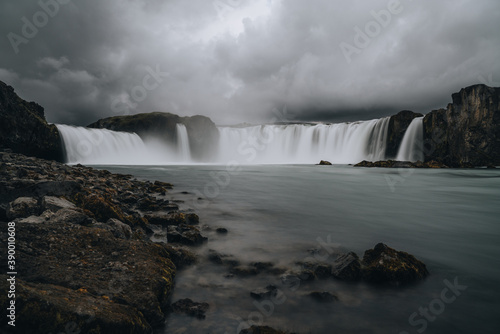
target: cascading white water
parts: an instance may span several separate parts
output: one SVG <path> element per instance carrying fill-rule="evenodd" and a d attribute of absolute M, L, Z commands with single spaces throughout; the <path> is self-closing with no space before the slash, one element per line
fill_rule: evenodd
<path fill-rule="evenodd" d="M 280 125 L 264 125 L 240 128 L 228 127 L 219 127 L 220 137 L 219 160 L 225 162 L 236 160 L 241 163 L 275 163 L 279 164 L 288 163 L 316 163 L 322 160 L 343 164 L 359 162 L 363 160 L 368 160 L 372 161 L 383 160 L 385 156 L 389 117 L 380 119 L 351 123 L 310 125 L 306 124 Z"/>
<path fill-rule="evenodd" d="M 187 162 L 191 160 L 191 156 L 189 140 L 188 133 L 185 125 L 183 124 L 178 123 L 176 126 L 177 138 L 177 147 L 179 155 L 182 161 Z"/>
<path fill-rule="evenodd" d="M 423 150 L 423 117 L 418 117 L 413 119 L 406 131 L 397 154 L 396 160 L 403 161 L 410 161 L 414 162 L 419 161 L 423 161 L 424 157 Z"/>
<path fill-rule="evenodd" d="M 351 123 L 329 124 L 320 124 L 266 125 L 243 127 L 219 127 L 220 139 L 218 147 L 213 148 L 217 157 L 212 162 L 224 164 L 235 161 L 241 164 L 263 163 L 276 164 L 313 164 L 325 159 L 338 164 L 356 163 L 365 160 L 375 161 L 385 159 L 387 132 L 390 117 L 379 119 Z M 189 139 L 186 127 L 182 124 L 177 124 L 176 129 L 177 144 L 150 140 L 145 142 L 136 133 L 117 132 L 104 129 L 94 129 L 64 125 L 57 125 L 63 139 L 68 163 L 105 164 L 124 164 L 129 165 L 154 164 L 192 163 Z"/>
<path fill-rule="evenodd" d="M 58 124 L 57 126 L 62 138 L 66 154 L 66 159 L 68 163 L 107 164 L 139 165 L 148 164 L 160 164 L 168 161 L 166 152 L 162 147 L 152 143 L 146 145 L 140 137 L 134 133 L 120 132 L 103 129 L 95 129 Z"/>

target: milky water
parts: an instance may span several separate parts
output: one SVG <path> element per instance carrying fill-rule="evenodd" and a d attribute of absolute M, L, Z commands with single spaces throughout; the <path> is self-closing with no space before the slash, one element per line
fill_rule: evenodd
<path fill-rule="evenodd" d="M 271 261 L 278 267 L 292 268 L 295 262 L 311 259 L 308 249 L 317 248 L 326 262 L 332 262 L 339 252 L 351 250 L 362 256 L 363 252 L 381 241 L 396 249 L 407 251 L 426 263 L 430 276 L 422 282 L 408 287 L 375 287 L 360 283 L 352 284 L 326 279 L 291 287 L 283 284 L 278 275 L 262 274 L 249 278 L 226 278 L 229 269 L 204 260 L 178 273 L 173 299 L 189 298 L 211 304 L 204 321 L 173 314 L 167 318 L 166 327 L 158 333 L 238 333 L 240 329 L 252 324 L 263 324 L 299 333 L 496 333 L 500 327 L 500 291 L 498 284 L 500 277 L 500 170 L 422 170 L 368 169 L 345 166 L 255 165 L 228 172 L 226 166 L 105 166 L 113 172 L 131 173 L 140 178 L 172 182 L 176 186 L 169 196 L 183 201 L 181 210 L 195 209 L 203 223 L 212 228 L 203 232 L 210 240 L 196 250 L 202 260 L 210 249 L 233 255 L 242 262 Z M 279 303 L 257 303 L 250 296 L 250 291 L 274 283 L 282 293 Z M 330 291 L 340 299 L 332 303 L 318 303 L 306 295 L 312 291 Z M 456 280 L 461 289 L 454 294 L 448 290 L 443 294 L 448 304 L 442 301 L 442 292 L 447 286 L 446 279 L 452 284 Z M 219 235 L 212 230 L 216 227 L 227 227 L 228 235 Z M 324 244 L 332 249 L 325 251 Z"/>

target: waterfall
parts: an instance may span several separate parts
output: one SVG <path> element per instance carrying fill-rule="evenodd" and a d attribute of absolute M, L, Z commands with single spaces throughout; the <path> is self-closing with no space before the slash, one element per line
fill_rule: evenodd
<path fill-rule="evenodd" d="M 225 164 L 232 162 L 243 164 L 313 164 L 325 159 L 338 164 L 356 163 L 364 160 L 376 161 L 385 159 L 386 143 L 390 117 L 386 118 L 349 123 L 331 124 L 311 124 L 265 125 L 242 127 L 218 127 L 220 142 L 213 149 L 216 163 Z M 56 125 L 62 135 L 68 163 L 137 165 L 152 164 L 176 164 L 191 163 L 191 149 L 187 130 L 184 124 L 177 124 L 175 142 L 167 143 L 164 139 L 156 138 L 141 139 L 136 133 L 119 132 L 103 129 L 95 129 L 63 125 Z"/>
<path fill-rule="evenodd" d="M 410 161 L 414 162 L 419 161 L 423 161 L 424 157 L 423 150 L 423 117 L 418 117 L 413 119 L 406 131 L 397 154 L 396 160 L 403 161 Z"/>
<path fill-rule="evenodd" d="M 191 155 L 190 150 L 188 133 L 185 125 L 183 124 L 178 123 L 176 126 L 177 142 L 177 149 L 182 162 L 183 161 L 185 162 L 191 160 Z"/>
<path fill-rule="evenodd" d="M 223 162 L 235 160 L 241 163 L 269 163 L 273 164 L 294 163 L 298 164 L 303 163 L 311 164 L 324 160 L 340 164 L 355 163 L 365 160 L 375 161 L 385 159 L 386 143 L 389 121 L 390 117 L 380 119 L 351 123 L 329 124 L 319 124 L 263 125 L 239 128 L 231 127 L 219 127 L 220 136 L 219 155 L 219 160 Z"/>
<path fill-rule="evenodd" d="M 120 132 L 103 129 L 95 129 L 56 124 L 61 136 L 66 155 L 66 162 L 71 163 L 104 164 L 114 164 L 133 165 L 156 164 L 164 163 L 167 159 L 162 157 L 161 151 L 152 148 L 159 148 L 157 144 L 146 145 L 142 139 L 135 133 Z"/>

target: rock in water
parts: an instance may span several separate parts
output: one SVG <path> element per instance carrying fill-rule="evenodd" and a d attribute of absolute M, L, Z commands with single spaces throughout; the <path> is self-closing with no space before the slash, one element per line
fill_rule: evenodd
<path fill-rule="evenodd" d="M 177 301 L 171 305 L 172 311 L 176 313 L 183 313 L 201 319 L 205 319 L 205 312 L 209 309 L 209 304 L 204 302 L 203 303 L 193 302 L 190 298 L 186 298 Z"/>
<path fill-rule="evenodd" d="M 410 283 L 425 278 L 429 273 L 424 263 L 420 261 L 413 256 L 405 252 L 398 251 L 380 242 L 372 249 L 366 251 L 363 258 L 363 263 L 362 276 L 365 281 L 373 283 L 385 283 L 399 285 Z"/>
<path fill-rule="evenodd" d="M 332 165 L 332 163 L 328 161 L 322 160 L 321 160 L 318 165 Z"/>
<path fill-rule="evenodd" d="M 333 266 L 332 275 L 336 278 L 347 281 L 358 281 L 361 277 L 361 264 L 358 255 L 353 252 L 349 252 L 341 255 L 337 258 Z"/>

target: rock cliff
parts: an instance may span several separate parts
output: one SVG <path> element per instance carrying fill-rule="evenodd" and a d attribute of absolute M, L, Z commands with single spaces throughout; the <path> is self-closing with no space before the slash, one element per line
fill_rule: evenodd
<path fill-rule="evenodd" d="M 47 123 L 44 114 L 44 108 L 34 102 L 27 102 L 20 98 L 14 91 L 12 87 L 0 81 L 0 148 L 9 149 L 14 152 L 36 157 L 60 161 L 63 161 L 63 149 L 59 133 L 56 127 Z"/>
<path fill-rule="evenodd" d="M 445 109 L 435 110 L 424 116 L 424 139 L 425 147 L 424 152 L 426 161 L 435 160 L 443 163 L 451 167 L 466 167 L 492 165 L 500 165 L 500 88 L 493 88 L 482 84 L 467 87 L 452 95 L 452 102 Z"/>

